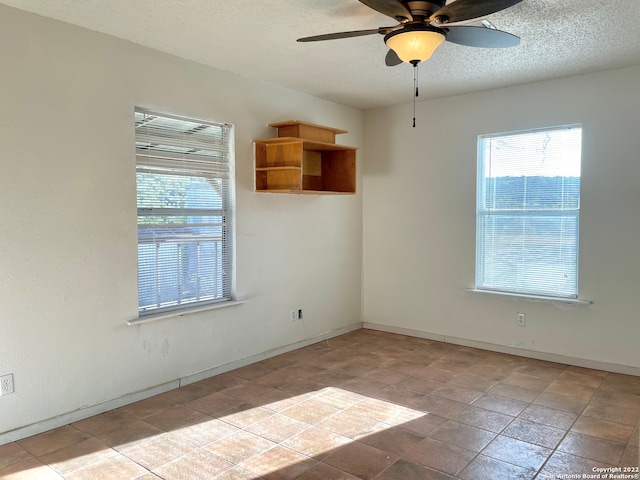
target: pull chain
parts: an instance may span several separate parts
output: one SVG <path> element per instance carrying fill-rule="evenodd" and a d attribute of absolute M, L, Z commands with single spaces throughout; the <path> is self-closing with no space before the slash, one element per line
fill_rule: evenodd
<path fill-rule="evenodd" d="M 419 86 L 418 77 L 418 71 L 417 66 L 419 62 L 420 61 L 412 61 L 411 63 L 413 64 L 414 70 L 414 89 L 415 93 L 413 101 L 413 128 L 415 128 L 416 124 L 416 99 L 419 95 L 419 90 L 418 84 Z"/>

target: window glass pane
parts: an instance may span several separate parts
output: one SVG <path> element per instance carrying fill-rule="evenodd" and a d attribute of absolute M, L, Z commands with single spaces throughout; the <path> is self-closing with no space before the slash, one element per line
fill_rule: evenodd
<path fill-rule="evenodd" d="M 218 299 L 224 295 L 223 283 L 221 279 L 223 272 L 222 249 L 221 240 L 194 240 L 188 241 L 164 241 L 156 243 L 141 243 L 138 248 L 139 264 L 139 309 L 144 310 L 155 309 Z"/>
<path fill-rule="evenodd" d="M 488 289 L 503 290 L 523 293 L 548 295 L 553 292 L 560 296 L 570 296 L 575 293 L 577 285 L 576 271 L 577 235 L 577 218 L 573 216 L 503 216 L 483 215 L 484 226 L 482 242 L 484 246 L 483 267 L 483 286 Z"/>
<path fill-rule="evenodd" d="M 517 293 L 564 297 L 577 297 L 578 229 L 580 191 L 581 127 L 574 125 L 533 131 L 481 136 L 478 143 L 478 195 L 476 288 Z"/>
<path fill-rule="evenodd" d="M 175 174 L 139 173 L 137 175 L 137 194 L 138 208 L 193 208 L 201 209 L 222 207 L 222 189 L 220 179 L 213 179 Z"/>
<path fill-rule="evenodd" d="M 232 226 L 230 182 L 233 178 L 229 159 L 231 135 L 229 126 L 204 124 L 197 121 L 164 116 L 143 110 L 136 110 L 136 147 L 137 169 L 139 308 L 141 314 L 189 306 L 199 303 L 231 299 L 232 273 Z"/>
<path fill-rule="evenodd" d="M 486 194 L 484 208 L 488 210 L 520 210 L 524 209 L 537 210 L 553 209 L 560 210 L 579 208 L 580 188 L 580 177 L 550 176 L 502 176 L 485 178 L 485 188 Z"/>

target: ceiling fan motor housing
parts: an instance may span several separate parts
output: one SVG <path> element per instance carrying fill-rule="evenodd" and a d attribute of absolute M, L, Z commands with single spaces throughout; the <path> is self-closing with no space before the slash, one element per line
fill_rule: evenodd
<path fill-rule="evenodd" d="M 445 6 L 446 0 L 434 0 L 432 1 L 410 1 L 402 2 L 406 4 L 407 10 L 409 10 L 414 19 L 422 19 L 431 17 L 432 15 L 443 7 Z"/>

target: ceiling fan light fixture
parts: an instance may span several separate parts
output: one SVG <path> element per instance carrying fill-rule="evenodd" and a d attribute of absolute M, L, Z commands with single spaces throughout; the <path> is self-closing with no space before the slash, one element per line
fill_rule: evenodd
<path fill-rule="evenodd" d="M 419 62 L 427 60 L 444 41 L 446 37 L 445 31 L 439 28 L 428 25 L 421 25 L 420 28 L 409 28 L 409 26 L 388 33 L 384 38 L 386 45 L 393 50 L 403 62 L 410 63 Z"/>

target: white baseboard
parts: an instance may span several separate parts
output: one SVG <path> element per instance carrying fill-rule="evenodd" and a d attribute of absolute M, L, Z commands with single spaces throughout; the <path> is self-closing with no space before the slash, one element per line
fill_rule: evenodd
<path fill-rule="evenodd" d="M 636 367 L 616 364 L 580 358 L 513 347 L 461 338 L 457 337 L 447 336 L 405 328 L 364 322 L 363 328 L 382 331 L 438 341 L 448 343 L 502 353 L 575 366 L 630 375 L 640 376 L 640 368 Z"/>
<path fill-rule="evenodd" d="M 362 322 L 357 322 L 350 325 L 318 334 L 303 340 L 258 354 L 221 365 L 140 391 L 127 394 L 114 399 L 66 413 L 0 434 L 0 445 L 23 439 L 53 429 L 145 399 L 180 387 L 269 358 L 357 330 L 362 328 Z"/>
<path fill-rule="evenodd" d="M 175 380 L 160 385 L 126 395 L 94 405 L 86 407 L 29 425 L 12 430 L 4 433 L 0 433 L 0 445 L 15 441 L 53 429 L 96 415 L 157 395 L 161 394 L 179 387 L 179 381 Z"/>

